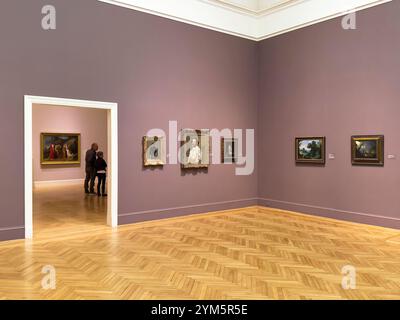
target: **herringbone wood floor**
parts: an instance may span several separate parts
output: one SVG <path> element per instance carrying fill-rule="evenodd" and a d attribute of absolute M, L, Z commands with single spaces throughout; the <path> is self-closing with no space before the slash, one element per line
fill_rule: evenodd
<path fill-rule="evenodd" d="M 90 234 L 95 231 L 105 230 L 107 217 L 107 198 L 83 194 L 83 186 L 78 184 L 64 185 L 63 184 L 57 185 L 51 184 L 35 187 L 33 195 L 33 208 L 34 212 L 33 217 L 34 236 L 35 240 L 49 239 L 49 240 L 66 236 L 69 237 L 83 233 Z"/>
<path fill-rule="evenodd" d="M 115 230 L 99 225 L 90 229 L 90 219 L 82 221 L 82 226 L 88 225 L 87 232 L 80 233 L 56 232 L 57 228 L 62 229 L 61 218 L 53 228 L 53 239 L 49 238 L 49 232 L 45 230 L 46 236 L 29 241 L 22 240 L 0 243 L 0 299 L 400 299 L 400 247 L 397 241 L 400 231 L 351 223 L 258 207 L 250 208 L 123 226 Z M 44 265 L 54 265 L 57 273 L 56 290 L 41 289 L 42 269 Z M 341 270 L 347 264 L 357 268 L 356 290 L 344 290 L 341 286 L 342 277 Z M 71 227 L 71 219 L 65 222 L 67 230 Z"/>

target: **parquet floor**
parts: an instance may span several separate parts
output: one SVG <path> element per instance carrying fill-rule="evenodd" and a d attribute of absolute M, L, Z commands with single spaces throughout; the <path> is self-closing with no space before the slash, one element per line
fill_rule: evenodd
<path fill-rule="evenodd" d="M 80 221 L 85 232 L 79 233 L 57 232 L 50 240 L 48 230 L 43 238 L 39 236 L 31 241 L 20 240 L 0 243 L 0 299 L 400 299 L 400 245 L 391 239 L 399 239 L 400 231 L 333 220 L 259 207 L 250 207 L 242 209 L 122 226 L 114 230 L 100 224 L 102 220 L 96 218 L 91 230 L 90 219 Z M 341 285 L 342 277 L 341 270 L 346 264 L 356 267 L 356 289 L 344 290 Z M 53 265 L 56 271 L 56 290 L 45 290 L 40 286 L 44 276 L 41 272 L 44 265 Z M 47 225 L 52 231 L 62 228 L 61 215 L 55 226 Z M 67 229 L 79 221 L 73 219 L 66 222 Z M 76 200 L 77 205 L 86 200 Z M 95 211 L 102 212 L 96 204 Z"/>
<path fill-rule="evenodd" d="M 35 187 L 33 195 L 33 217 L 34 239 L 37 240 L 58 238 L 68 236 L 80 235 L 83 233 L 89 234 L 95 231 L 100 231 L 106 229 L 107 211 L 107 198 L 83 194 L 83 185 L 75 184 L 59 185 L 51 184 Z"/>

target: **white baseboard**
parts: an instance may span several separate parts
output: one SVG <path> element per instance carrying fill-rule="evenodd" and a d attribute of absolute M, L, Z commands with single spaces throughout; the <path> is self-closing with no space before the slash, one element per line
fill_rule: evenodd
<path fill-rule="evenodd" d="M 59 180 L 41 181 L 34 181 L 34 187 L 38 187 L 42 186 L 58 184 L 59 185 L 76 185 L 81 184 L 83 185 L 85 179 L 71 179 L 69 180 Z"/>
<path fill-rule="evenodd" d="M 169 208 L 150 210 L 127 213 L 123 213 L 119 215 L 119 225 L 128 224 L 147 221 L 154 220 L 177 217 L 201 213 L 213 212 L 217 211 L 234 209 L 252 206 L 257 205 L 258 201 L 257 202 L 258 198 L 246 198 L 248 199 L 243 199 L 226 201 L 209 203 L 197 204 L 193 205 Z"/>
<path fill-rule="evenodd" d="M 396 229 L 400 229 L 400 218 L 374 214 L 370 213 L 350 211 L 307 204 L 303 204 L 292 202 L 272 199 L 264 198 L 259 198 L 258 205 L 270 208 L 273 208 L 302 213 L 325 217 L 338 220 L 345 220 L 347 221 L 365 224 L 379 226 Z"/>

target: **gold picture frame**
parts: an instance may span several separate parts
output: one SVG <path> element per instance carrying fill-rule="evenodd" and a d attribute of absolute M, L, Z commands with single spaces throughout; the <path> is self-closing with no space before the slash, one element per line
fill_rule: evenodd
<path fill-rule="evenodd" d="M 155 136 L 151 137 L 147 136 L 142 137 L 143 155 L 143 167 L 158 166 L 163 166 L 166 162 L 166 152 L 165 137 L 161 136 Z"/>
<path fill-rule="evenodd" d="M 81 161 L 81 133 L 41 133 L 40 153 L 41 161 L 41 165 L 80 165 Z"/>
<path fill-rule="evenodd" d="M 384 166 L 384 135 L 360 135 L 356 136 L 351 136 L 351 157 L 352 165 L 361 165 L 380 166 Z"/>
<path fill-rule="evenodd" d="M 301 164 L 311 164 L 324 165 L 326 161 L 325 149 L 326 145 L 326 137 L 295 137 L 295 159 L 296 163 Z"/>
<path fill-rule="evenodd" d="M 208 168 L 210 164 L 211 149 L 210 136 L 210 129 L 183 129 L 180 133 L 181 148 L 180 149 L 180 161 L 182 169 L 195 169 Z"/>

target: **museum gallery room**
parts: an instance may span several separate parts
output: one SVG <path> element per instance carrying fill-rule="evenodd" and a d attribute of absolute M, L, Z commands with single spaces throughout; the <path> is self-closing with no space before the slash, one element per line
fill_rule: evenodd
<path fill-rule="evenodd" d="M 1 138 L 0 221 L 0 300 L 400 300 L 400 41 L 400 0 L 58 0 L 0 0 L 0 128 Z"/>

